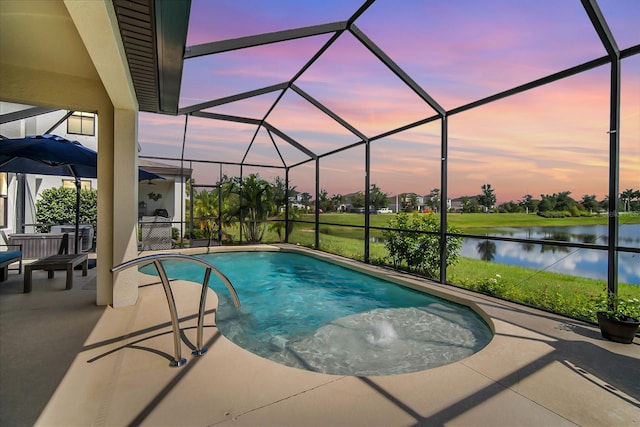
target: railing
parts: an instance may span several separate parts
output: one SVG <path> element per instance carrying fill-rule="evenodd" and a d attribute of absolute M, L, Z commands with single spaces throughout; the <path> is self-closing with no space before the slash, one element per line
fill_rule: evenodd
<path fill-rule="evenodd" d="M 200 356 L 207 352 L 207 348 L 203 346 L 203 338 L 204 318 L 207 292 L 209 279 L 212 271 L 219 277 L 231 293 L 236 308 L 240 308 L 240 302 L 234 287 L 229 280 L 219 269 L 207 262 L 199 258 L 181 254 L 154 254 L 125 262 L 111 269 L 112 272 L 117 272 L 131 267 L 153 263 L 157 270 L 163 286 L 167 300 L 171 317 L 174 339 L 174 360 L 171 361 L 170 366 L 175 367 L 179 367 L 186 364 L 186 359 L 181 357 L 181 342 L 178 316 L 175 301 L 168 277 L 162 264 L 162 260 L 173 259 L 188 261 L 204 266 L 206 269 L 202 285 L 199 307 L 197 330 L 197 336 L 196 349 L 191 352 L 195 356 Z"/>

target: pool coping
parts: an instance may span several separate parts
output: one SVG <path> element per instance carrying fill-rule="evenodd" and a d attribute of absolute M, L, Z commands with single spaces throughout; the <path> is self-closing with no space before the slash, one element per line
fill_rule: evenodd
<path fill-rule="evenodd" d="M 172 353 L 165 298 L 156 278 L 139 273 L 140 299 L 134 307 L 106 310 L 39 419 L 37 425 L 301 425 L 385 425 L 632 425 L 640 422 L 640 386 L 628 378 L 640 370 L 639 341 L 627 346 L 602 340 L 594 326 L 449 286 L 437 290 L 471 302 L 490 317 L 495 328 L 495 338 L 481 351 L 458 362 L 414 373 L 383 376 L 357 377 L 322 374 L 284 366 L 252 354 L 227 340 L 209 323 L 205 337 L 211 350 L 202 357 L 191 357 L 183 368 L 170 368 L 161 353 Z M 197 305 L 200 285 L 181 281 L 175 292 L 179 307 Z M 192 341 L 195 310 L 181 310 L 185 335 Z M 288 246 L 272 245 L 252 248 L 242 247 L 234 250 L 279 250 Z M 215 310 L 218 298 L 211 290 L 207 302 L 207 310 Z M 373 266 L 372 270 L 385 275 L 391 274 Z"/>

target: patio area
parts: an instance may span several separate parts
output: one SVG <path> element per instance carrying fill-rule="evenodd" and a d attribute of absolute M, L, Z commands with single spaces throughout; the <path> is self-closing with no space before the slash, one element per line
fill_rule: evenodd
<path fill-rule="evenodd" d="M 215 293 L 208 298 L 205 337 L 210 352 L 196 359 L 185 342 L 195 342 L 195 328 L 200 286 L 187 282 L 175 283 L 174 290 L 184 335 L 182 352 L 189 362 L 181 368 L 168 367 L 172 346 L 171 325 L 164 295 L 157 279 L 140 274 L 140 298 L 135 306 L 115 309 L 95 306 L 95 268 L 86 278 L 77 273 L 74 289 L 64 292 L 64 275 L 48 280 L 44 272 L 34 272 L 34 287 L 31 294 L 22 294 L 22 276 L 12 272 L 0 288 L 0 409 L 1 426 L 32 425 L 52 426 L 109 425 L 247 425 L 338 426 L 487 425 L 494 426 L 535 425 L 628 426 L 640 424 L 640 339 L 628 346 L 603 340 L 595 326 L 451 287 L 444 287 L 406 276 L 410 280 L 475 303 L 491 317 L 495 327 L 495 338 L 484 350 L 460 362 L 421 372 L 390 376 L 358 377 L 327 375 L 286 367 L 249 353 L 226 339 L 214 328 Z"/>

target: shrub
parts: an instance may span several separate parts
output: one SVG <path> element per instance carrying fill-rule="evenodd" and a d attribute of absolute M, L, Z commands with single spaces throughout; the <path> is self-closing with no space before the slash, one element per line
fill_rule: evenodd
<path fill-rule="evenodd" d="M 440 238 L 438 233 L 440 228 L 438 216 L 433 214 L 399 213 L 389 220 L 388 227 L 395 230 L 385 230 L 381 233 L 386 240 L 385 245 L 395 269 L 406 266 L 410 271 L 423 274 L 429 277 L 438 277 L 440 270 Z M 448 237 L 446 244 L 446 260 L 447 266 L 455 264 L 461 248 L 462 242 L 461 238 Z M 452 228 L 449 228 L 448 232 L 458 232 Z"/>
<path fill-rule="evenodd" d="M 199 239 L 208 238 L 209 234 L 207 233 L 203 230 L 199 228 L 194 228 L 192 231 L 192 235 L 190 236 L 188 230 L 184 237 L 188 238 L 191 237 L 191 238 L 195 239 Z"/>
<path fill-rule="evenodd" d="M 570 212 L 568 211 L 544 211 L 542 212 L 538 212 L 537 214 L 545 218 L 563 218 L 570 217 L 572 216 Z"/>
<path fill-rule="evenodd" d="M 76 212 L 76 190 L 71 188 L 59 187 L 44 190 L 36 202 L 36 222 L 48 225 L 36 227 L 39 232 L 49 232 L 49 224 L 74 224 Z M 80 197 L 80 223 L 91 224 L 97 231 L 97 191 L 90 189 L 82 189 Z"/>
<path fill-rule="evenodd" d="M 500 274 L 496 274 L 495 277 L 491 277 L 485 280 L 482 280 L 475 284 L 475 289 L 480 292 L 491 295 L 500 297 L 504 297 L 506 292 L 506 284 L 502 279 Z"/>

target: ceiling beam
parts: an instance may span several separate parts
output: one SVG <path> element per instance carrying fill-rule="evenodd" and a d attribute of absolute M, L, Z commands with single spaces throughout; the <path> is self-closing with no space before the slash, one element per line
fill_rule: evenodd
<path fill-rule="evenodd" d="M 362 140 L 367 140 L 367 137 L 339 116 L 313 97 L 294 84 L 291 87 L 292 90 L 323 112 L 352 133 L 358 137 Z"/>
<path fill-rule="evenodd" d="M 478 100 L 452 109 L 447 112 L 447 115 L 454 115 L 488 103 L 514 95 L 538 87 L 560 80 L 603 65 L 610 63 L 611 61 L 607 55 L 602 57 L 562 71 L 550 75 L 513 88 Z"/>
<path fill-rule="evenodd" d="M 304 153 L 313 159 L 317 159 L 318 158 L 317 154 L 316 154 L 305 147 L 295 140 L 284 133 L 267 122 L 263 122 L 263 126 L 271 132 L 277 135 L 291 145 Z"/>
<path fill-rule="evenodd" d="M 600 9 L 596 0 L 581 0 L 583 7 L 608 54 L 612 58 L 618 58 L 620 54 L 620 51 L 613 35 Z"/>
<path fill-rule="evenodd" d="M 288 82 L 282 83 L 262 88 L 242 93 L 197 104 L 179 109 L 178 114 L 188 114 L 194 112 L 241 100 L 266 94 L 272 92 L 286 89 L 288 86 Z"/>
<path fill-rule="evenodd" d="M 191 116 L 210 119 L 241 123 L 249 124 L 258 126 L 261 124 L 261 120 L 244 117 L 228 115 L 214 113 L 210 113 L 199 111 L 195 111 L 197 112 L 190 113 Z"/>
<path fill-rule="evenodd" d="M 346 29 L 347 22 L 335 22 L 331 23 L 293 29 L 250 36 L 191 46 L 185 48 L 184 59 L 225 52 L 279 42 L 302 38 L 340 31 Z"/>
<path fill-rule="evenodd" d="M 155 0 L 155 20 L 158 72 L 159 107 L 161 113 L 177 114 L 179 102 L 183 68 L 184 47 L 186 42 L 190 11 L 191 0 L 173 1 L 159 1 Z"/>
<path fill-rule="evenodd" d="M 46 108 L 42 107 L 34 107 L 0 115 L 0 124 L 3 124 L 36 116 L 44 114 L 55 111 L 57 111 L 57 109 Z"/>

